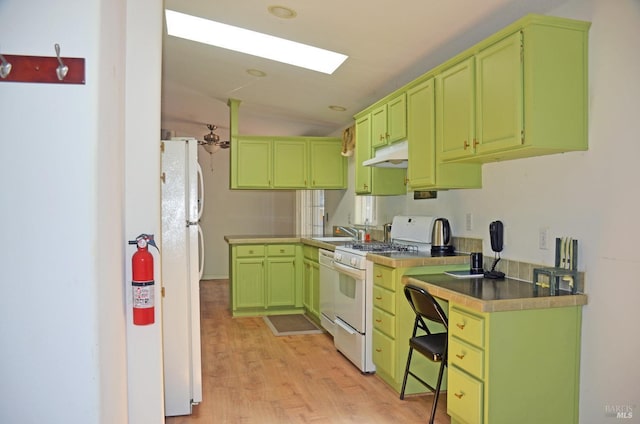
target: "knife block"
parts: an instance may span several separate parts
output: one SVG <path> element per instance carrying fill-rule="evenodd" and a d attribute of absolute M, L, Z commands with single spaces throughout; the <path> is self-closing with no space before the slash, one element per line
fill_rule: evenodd
<path fill-rule="evenodd" d="M 544 275 L 548 276 L 550 293 L 552 295 L 560 295 L 560 280 L 571 280 L 570 286 L 572 295 L 577 292 L 577 279 L 578 275 L 577 266 L 577 240 L 570 240 L 572 253 L 570 258 L 564 257 L 565 260 L 570 260 L 569 265 L 562 263 L 563 256 L 562 253 L 562 238 L 556 238 L 555 263 L 555 267 L 534 268 L 533 273 L 533 282 L 535 291 L 540 286 L 544 286 L 544 283 L 539 283 L 539 276 Z"/>

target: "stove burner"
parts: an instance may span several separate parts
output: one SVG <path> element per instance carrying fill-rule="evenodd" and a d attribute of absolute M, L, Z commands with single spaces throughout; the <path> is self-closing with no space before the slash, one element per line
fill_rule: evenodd
<path fill-rule="evenodd" d="M 368 242 L 355 242 L 350 244 L 345 245 L 345 247 L 360 251 L 367 252 L 373 252 L 384 253 L 391 252 L 414 253 L 418 253 L 418 246 L 414 245 L 405 245 L 396 243 Z"/>

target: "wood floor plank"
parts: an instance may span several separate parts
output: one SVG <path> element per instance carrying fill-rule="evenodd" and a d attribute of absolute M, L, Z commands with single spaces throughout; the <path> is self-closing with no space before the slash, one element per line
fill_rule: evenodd
<path fill-rule="evenodd" d="M 201 323 L 203 390 L 203 403 L 194 407 L 192 416 L 166 417 L 166 424 L 215 424 L 219 423 L 264 424 L 301 424 L 426 423 L 431 410 L 433 395 L 407 396 L 403 402 L 396 392 L 375 375 L 364 375 L 334 348 L 332 338 L 327 334 L 300 335 L 276 337 L 260 317 L 232 318 L 229 309 L 229 280 L 203 280 L 201 284 Z M 450 420 L 446 413 L 446 394 L 441 394 L 435 423 L 449 424 Z"/>

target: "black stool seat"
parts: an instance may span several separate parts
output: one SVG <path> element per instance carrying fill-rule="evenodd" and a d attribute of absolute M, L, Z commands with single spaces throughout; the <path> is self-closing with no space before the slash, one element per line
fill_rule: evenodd
<path fill-rule="evenodd" d="M 430 390 L 435 393 L 429 423 L 433 424 L 445 366 L 447 365 L 448 318 L 435 299 L 425 290 L 419 287 L 408 285 L 404 288 L 405 295 L 416 316 L 415 317 L 412 336 L 409 341 L 409 349 L 400 397 L 403 400 L 408 376 L 410 375 Z M 413 372 L 410 367 L 414 349 L 432 361 L 441 363 L 435 388 Z M 446 331 L 438 333 L 431 333 L 425 321 L 442 324 Z"/>

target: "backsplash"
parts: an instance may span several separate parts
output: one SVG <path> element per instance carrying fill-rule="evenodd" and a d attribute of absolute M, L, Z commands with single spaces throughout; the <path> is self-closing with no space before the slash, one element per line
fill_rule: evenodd
<path fill-rule="evenodd" d="M 529 263 L 502 258 L 496 266 L 496 270 L 504 273 L 507 277 L 528 282 L 533 282 L 533 272 L 534 268 L 539 268 L 548 267 L 549 265 Z M 482 252 L 483 243 L 483 239 L 457 237 L 453 237 L 453 243 L 457 252 L 461 253 Z M 577 285 L 577 291 L 584 294 L 585 280 L 585 272 L 578 272 Z M 494 260 L 493 252 L 485 255 L 483 251 L 484 267 L 485 270 L 490 270 Z M 568 282 L 562 281 L 560 288 L 564 290 L 569 290 Z M 547 277 L 543 275 L 541 278 L 541 283 L 548 283 Z"/>

